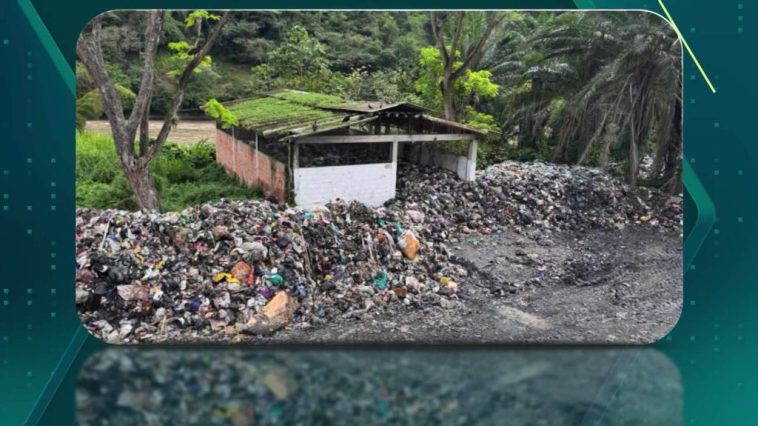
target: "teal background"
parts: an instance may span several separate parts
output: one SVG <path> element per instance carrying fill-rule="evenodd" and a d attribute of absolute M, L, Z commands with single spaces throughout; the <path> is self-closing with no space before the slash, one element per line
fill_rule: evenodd
<path fill-rule="evenodd" d="M 103 349 L 79 324 L 74 305 L 73 243 L 74 233 L 74 45 L 80 30 L 95 14 L 109 9 L 158 7 L 163 8 L 458 8 L 462 3 L 449 1 L 285 1 L 272 2 L 234 1 L 78 1 L 74 4 L 57 0 L 3 0 L 0 4 L 0 56 L 3 60 L 1 80 L 3 97 L 0 108 L 0 424 L 75 424 L 74 393 L 77 371 L 90 354 Z M 721 1 L 666 0 L 669 11 L 718 91 L 712 94 L 687 52 L 684 58 L 685 242 L 684 310 L 676 328 L 655 346 L 675 363 L 683 379 L 685 424 L 754 424 L 758 362 L 757 337 L 755 271 L 758 245 L 755 241 L 758 206 L 755 196 L 757 146 L 752 131 L 756 86 L 746 79 L 757 59 L 755 29 L 758 5 L 742 0 Z M 662 12 L 656 0 L 466 1 L 469 8 L 635 8 Z"/>

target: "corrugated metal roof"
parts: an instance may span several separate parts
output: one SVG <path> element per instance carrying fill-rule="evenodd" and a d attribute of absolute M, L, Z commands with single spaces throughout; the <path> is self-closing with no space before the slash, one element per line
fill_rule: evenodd
<path fill-rule="evenodd" d="M 432 116 L 426 114 L 422 114 L 421 117 L 423 119 L 435 123 L 440 124 L 457 129 L 480 134 L 484 135 L 490 132 L 492 132 L 485 129 L 481 129 L 460 123 Z M 497 131 L 492 133 L 498 133 Z"/>
<path fill-rule="evenodd" d="M 427 108 L 406 102 L 385 103 L 381 102 L 357 101 L 350 102 L 345 102 L 338 104 L 320 106 L 323 108 L 334 110 L 364 113 L 369 113 L 378 112 L 395 109 L 398 110 L 423 112 L 428 110 Z"/>

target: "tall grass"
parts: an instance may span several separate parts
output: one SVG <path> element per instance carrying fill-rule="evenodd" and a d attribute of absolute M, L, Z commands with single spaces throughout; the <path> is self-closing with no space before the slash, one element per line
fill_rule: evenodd
<path fill-rule="evenodd" d="M 230 199 L 253 199 L 262 197 L 262 191 L 258 188 L 250 188 L 239 183 L 234 178 L 227 175 L 223 169 L 215 160 L 215 147 L 204 140 L 192 145 L 180 145 L 168 142 L 150 166 L 156 182 L 163 210 L 174 211 L 183 209 L 189 206 L 223 198 Z M 76 174 L 77 180 L 76 201 L 78 207 L 101 208 L 112 208 L 132 210 L 137 209 L 137 204 L 120 167 L 113 142 L 110 136 L 92 132 L 83 132 L 76 135 Z"/>

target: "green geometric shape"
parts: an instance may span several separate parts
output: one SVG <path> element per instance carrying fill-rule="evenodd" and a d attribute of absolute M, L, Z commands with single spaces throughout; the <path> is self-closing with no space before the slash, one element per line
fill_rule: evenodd
<path fill-rule="evenodd" d="M 683 158 L 683 174 L 684 186 L 689 194 L 697 209 L 695 222 L 684 243 L 684 271 L 689 268 L 702 244 L 707 237 L 716 219 L 714 204 L 686 158 Z"/>

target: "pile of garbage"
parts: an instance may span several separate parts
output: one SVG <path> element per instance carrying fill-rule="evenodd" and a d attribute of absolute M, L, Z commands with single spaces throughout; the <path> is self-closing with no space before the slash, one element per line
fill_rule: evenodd
<path fill-rule="evenodd" d="M 650 188 L 629 186 L 599 169 L 575 166 L 538 163 L 524 163 L 507 161 L 478 172 L 476 182 L 463 182 L 450 172 L 430 167 L 402 164 L 398 173 L 398 189 L 397 200 L 404 209 L 417 210 L 425 214 L 430 222 L 436 222 L 440 229 L 451 230 L 465 234 L 477 233 L 486 234 L 507 229 L 530 235 L 543 235 L 547 232 L 563 230 L 583 232 L 589 229 L 603 228 L 621 230 L 630 225 L 641 224 L 666 231 L 680 232 L 682 225 L 682 209 L 681 196 L 672 196 Z"/>
<path fill-rule="evenodd" d="M 292 322 L 304 327 L 320 325 L 339 315 L 360 319 L 388 307 L 422 308 L 448 304 L 459 296 L 459 281 L 469 273 L 449 250 L 464 234 L 486 234 L 509 228 L 527 234 L 569 229 L 579 231 L 592 227 L 621 228 L 631 223 L 677 231 L 681 228 L 681 201 L 646 189 L 631 189 L 595 170 L 540 164 L 504 163 L 483 171 L 476 182 L 463 182 L 447 171 L 408 165 L 400 170 L 397 197 L 380 208 L 369 208 L 359 203 L 336 200 L 322 208 L 308 210 L 265 201 L 219 201 L 173 213 L 155 213 L 78 209 L 76 225 L 76 302 L 82 322 L 93 334 L 109 342 L 160 341 L 248 341 L 266 337 Z"/>
<path fill-rule="evenodd" d="M 398 210 L 370 209 L 358 203 L 335 202 L 320 210 L 301 210 L 265 201 L 221 201 L 167 214 L 115 211 L 78 210 L 77 219 L 77 302 L 83 322 L 92 332 L 108 341 L 155 340 L 241 339 L 241 335 L 269 335 L 292 320 L 315 325 L 337 315 L 361 316 L 376 307 L 394 303 L 412 305 L 440 303 L 439 298 L 453 296 L 459 288 L 453 277 L 465 275 L 466 270 L 451 262 L 447 247 L 428 241 L 423 246 L 410 228 L 416 225 L 409 216 L 399 216 Z"/>

